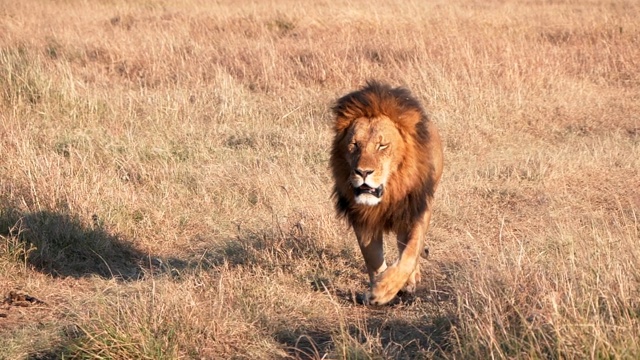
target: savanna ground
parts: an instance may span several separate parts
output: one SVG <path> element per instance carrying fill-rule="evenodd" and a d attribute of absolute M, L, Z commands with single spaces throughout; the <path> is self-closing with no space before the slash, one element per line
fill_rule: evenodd
<path fill-rule="evenodd" d="M 0 302 L 0 359 L 116 358 L 266 358 L 640 358 L 640 47 L 639 1 L 326 1 L 320 2 L 272 1 L 4 1 L 0 1 Z M 416 297 L 388 307 L 365 307 L 352 300 L 368 286 L 364 266 L 351 230 L 334 216 L 328 162 L 332 101 L 372 77 L 408 87 L 417 95 L 441 130 L 445 143 L 446 165 L 428 238 L 432 259 L 423 262 L 423 282 Z"/>

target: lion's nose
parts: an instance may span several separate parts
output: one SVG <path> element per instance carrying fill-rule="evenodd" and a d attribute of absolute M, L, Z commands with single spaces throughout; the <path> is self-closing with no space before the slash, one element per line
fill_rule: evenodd
<path fill-rule="evenodd" d="M 373 170 L 367 170 L 359 169 L 355 169 L 354 171 L 355 173 L 363 178 L 363 180 L 369 175 L 373 173 L 375 171 Z"/>

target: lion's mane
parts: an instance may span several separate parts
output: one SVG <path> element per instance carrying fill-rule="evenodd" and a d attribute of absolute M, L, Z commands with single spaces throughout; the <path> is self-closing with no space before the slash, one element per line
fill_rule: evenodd
<path fill-rule="evenodd" d="M 337 100 L 332 109 L 335 116 L 334 129 L 335 135 L 331 151 L 330 164 L 335 182 L 333 196 L 337 213 L 341 216 L 346 217 L 351 225 L 357 227 L 387 231 L 396 231 L 409 228 L 410 224 L 420 218 L 428 208 L 434 193 L 437 181 L 434 168 L 433 159 L 430 149 L 429 117 L 418 102 L 406 88 L 393 88 L 375 81 L 369 81 L 365 87 L 358 91 L 348 94 Z M 406 149 L 396 171 L 390 177 L 386 186 L 387 200 L 376 206 L 356 206 L 349 179 L 351 168 L 345 156 L 348 144 L 345 139 L 354 120 L 361 118 L 373 118 L 384 115 L 392 120 L 396 125 L 402 137 Z"/>

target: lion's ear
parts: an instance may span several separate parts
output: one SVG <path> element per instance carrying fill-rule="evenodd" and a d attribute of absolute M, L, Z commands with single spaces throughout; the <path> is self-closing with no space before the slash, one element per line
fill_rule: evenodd
<path fill-rule="evenodd" d="M 352 121 L 351 119 L 341 116 L 336 116 L 334 123 L 334 130 L 336 133 L 340 133 L 346 130 L 351 125 Z"/>
<path fill-rule="evenodd" d="M 417 124 L 421 121 L 422 115 L 420 111 L 412 109 L 410 109 L 402 112 L 397 118 L 397 123 L 406 131 L 410 132 L 414 130 Z"/>

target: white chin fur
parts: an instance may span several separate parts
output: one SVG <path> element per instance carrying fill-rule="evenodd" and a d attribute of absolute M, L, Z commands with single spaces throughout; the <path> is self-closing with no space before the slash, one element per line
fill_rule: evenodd
<path fill-rule="evenodd" d="M 360 195 L 355 197 L 355 203 L 361 205 L 374 206 L 380 203 L 381 199 L 373 195 L 369 194 L 362 194 Z"/>

